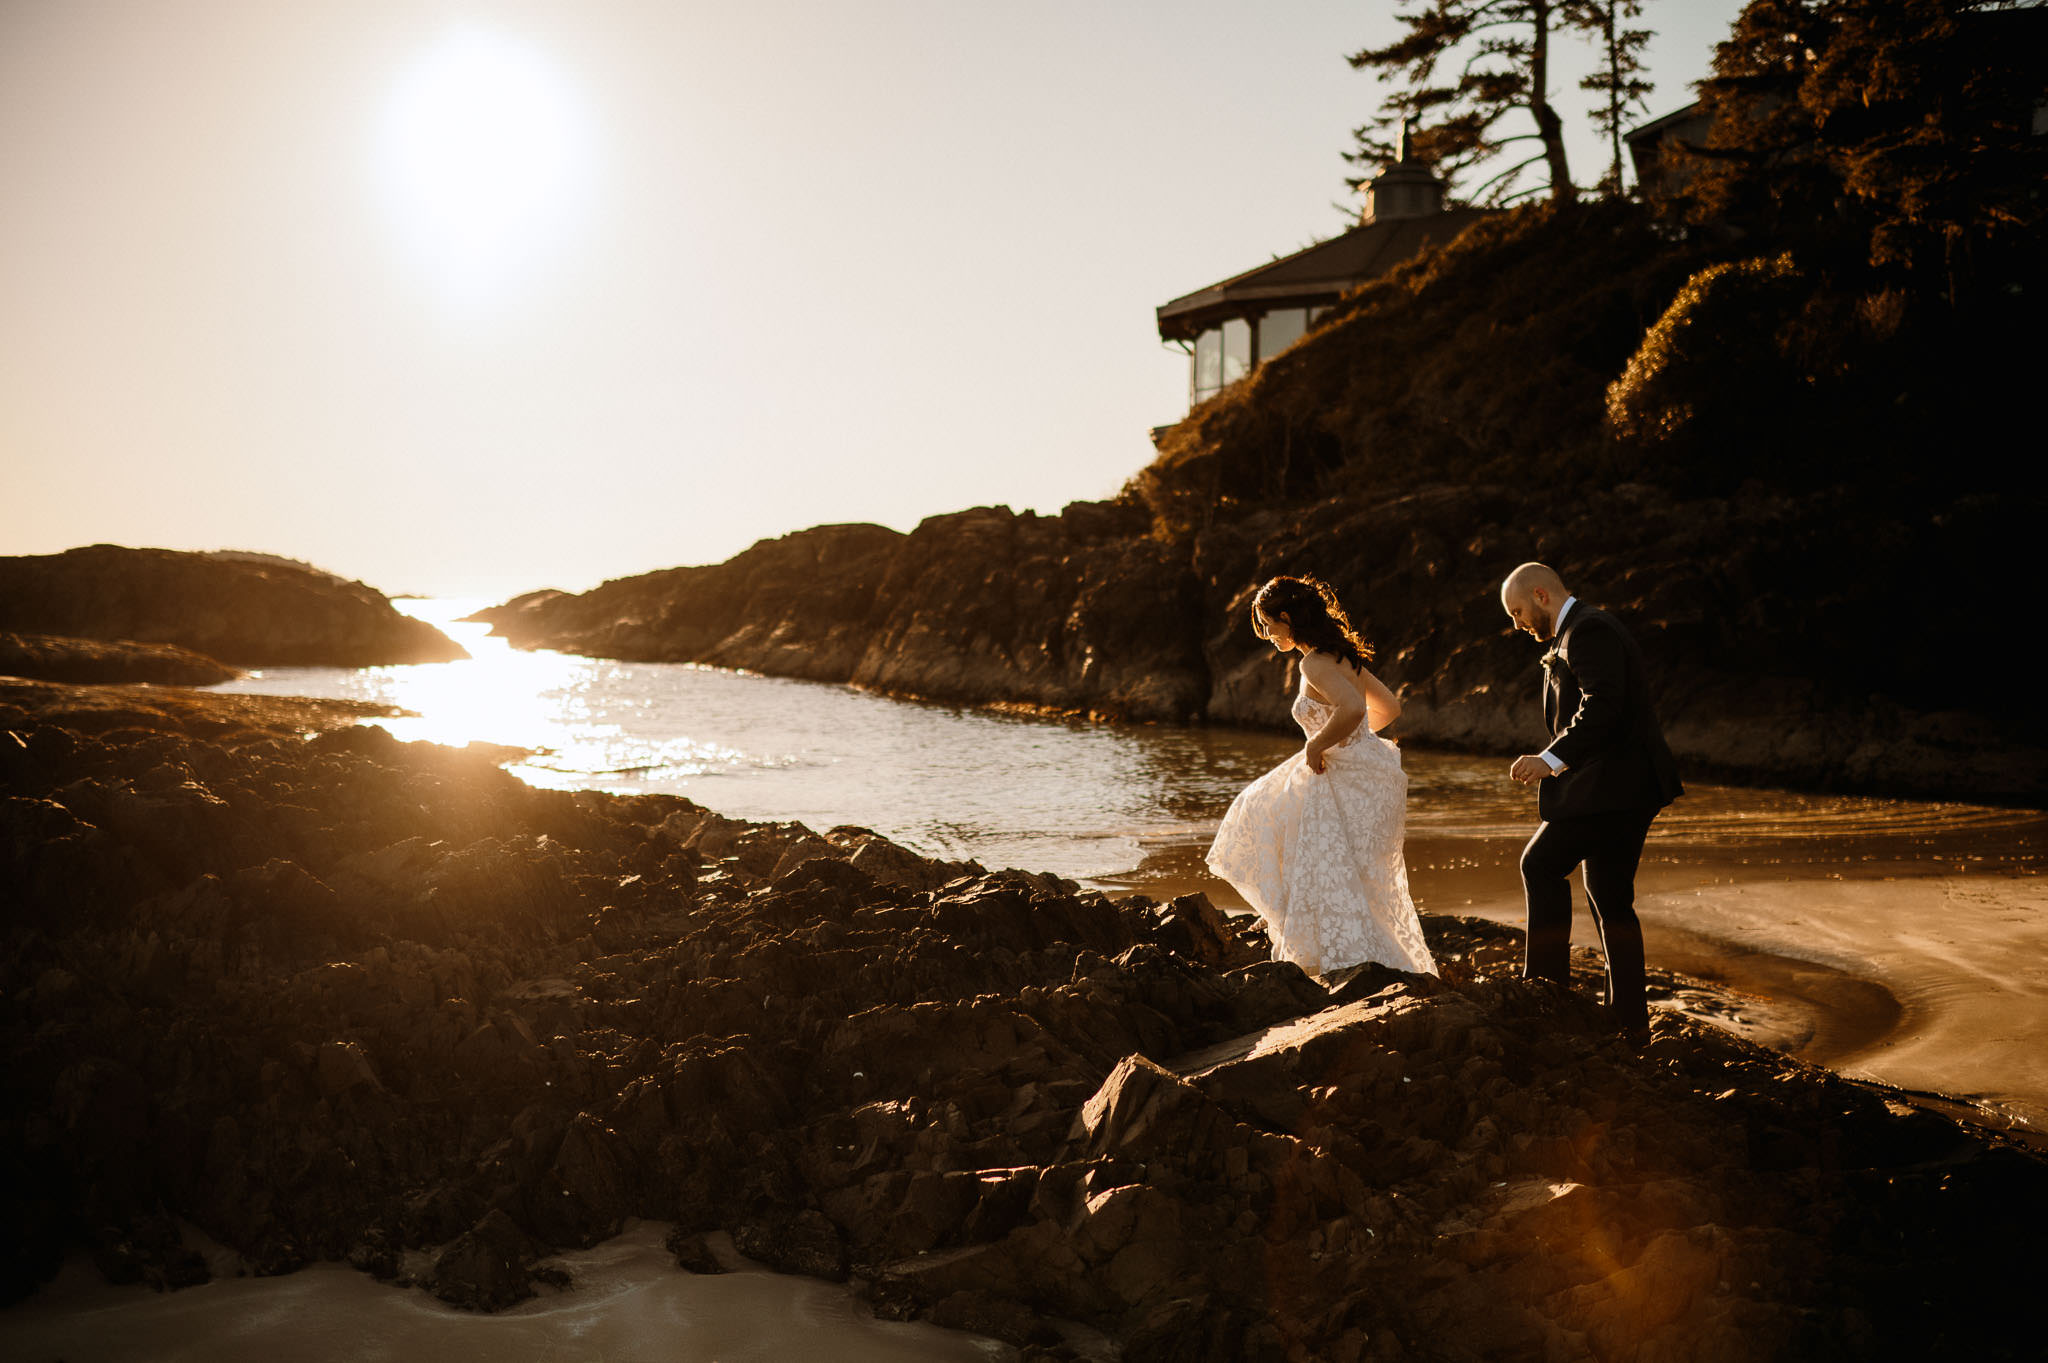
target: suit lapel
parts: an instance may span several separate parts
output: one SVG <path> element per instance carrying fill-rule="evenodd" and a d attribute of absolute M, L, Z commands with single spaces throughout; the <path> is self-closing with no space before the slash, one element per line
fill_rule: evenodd
<path fill-rule="evenodd" d="M 1559 732 L 1561 723 L 1568 710 L 1576 712 L 1576 695 L 1570 708 L 1564 704 L 1566 679 L 1570 674 L 1569 663 L 1561 656 L 1570 636 L 1587 617 L 1592 609 L 1582 600 L 1574 602 L 1561 630 L 1552 639 L 1550 651 L 1555 657 L 1546 669 L 1544 698 L 1546 723 L 1553 737 Z M 1577 692 L 1576 681 L 1572 678 L 1572 691 Z"/>

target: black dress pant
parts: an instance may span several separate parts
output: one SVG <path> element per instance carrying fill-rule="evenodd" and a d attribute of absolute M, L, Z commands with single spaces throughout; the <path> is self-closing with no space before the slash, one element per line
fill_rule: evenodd
<path fill-rule="evenodd" d="M 1634 882 L 1649 827 L 1656 809 L 1622 811 L 1556 819 L 1542 823 L 1525 848 L 1520 863 L 1527 904 L 1527 939 L 1524 976 L 1568 982 L 1572 907 L 1569 877 L 1575 867 L 1583 866 L 1583 884 L 1607 963 L 1607 1003 L 1618 1025 L 1629 1030 L 1647 1026 L 1642 934 L 1634 906 Z"/>

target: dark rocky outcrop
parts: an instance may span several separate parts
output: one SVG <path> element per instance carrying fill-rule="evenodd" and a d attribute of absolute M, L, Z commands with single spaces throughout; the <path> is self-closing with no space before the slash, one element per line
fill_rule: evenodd
<path fill-rule="evenodd" d="M 30 714 L 39 724 L 83 734 L 102 734 L 118 730 L 171 731 L 218 740 L 248 741 L 260 736 L 307 734 L 367 720 L 411 714 L 398 707 L 373 702 L 252 694 L 222 694 L 149 684 L 103 684 L 77 685 L 0 676 L 0 712 Z"/>
<path fill-rule="evenodd" d="M 73 683 L 147 683 L 204 687 L 240 676 L 238 670 L 205 656 L 173 645 L 111 642 L 46 635 L 0 632 L 0 675 Z"/>
<path fill-rule="evenodd" d="M 1956 666 L 1956 640 L 1997 637 L 1998 584 L 2012 580 L 2004 560 L 2023 539 L 2015 508 L 1964 496 L 1932 516 L 1867 491 L 1840 489 L 1686 498 L 1644 482 L 1567 493 L 1500 484 L 1430 485 L 1372 503 L 1341 496 L 1302 507 L 1257 511 L 1199 532 L 1192 542 L 1208 610 L 1209 718 L 1234 723 L 1282 725 L 1289 691 L 1244 625 L 1252 585 L 1278 572 L 1313 570 L 1331 581 L 1384 652 L 1375 667 L 1404 699 L 1396 734 L 1428 745 L 1487 752 L 1522 752 L 1543 733 L 1537 645 L 1506 627 L 1497 584 L 1515 563 L 1532 558 L 1570 565 L 1572 586 L 1627 619 L 1652 662 L 1666 734 L 1687 773 L 1738 782 L 2034 803 L 2048 802 L 2048 751 L 2018 705 L 2012 674 Z"/>
<path fill-rule="evenodd" d="M 1676 754 L 1689 773 L 1761 783 L 2032 803 L 2048 802 L 2048 764 L 2022 670 L 1979 661 L 2030 613 L 2031 542 L 2048 503 L 2037 467 L 2009 456 L 2031 390 L 2017 309 L 2040 291 L 2031 276 L 1983 295 L 1988 312 L 1959 310 L 1939 279 L 1885 280 L 1800 261 L 1772 265 L 1770 289 L 1724 298 L 1733 246 L 1661 230 L 1643 205 L 1616 202 L 1503 213 L 1351 294 L 1307 336 L 1161 433 L 1156 456 L 1115 503 L 1076 503 L 1054 518 L 987 508 L 929 519 L 906 537 L 874 526 L 817 528 L 759 544 L 723 564 L 623 578 L 580 596 L 541 594 L 483 614 L 516 643 L 615 656 L 720 663 L 970 703 L 1019 702 L 1124 718 L 1286 727 L 1290 677 L 1247 627 L 1250 592 L 1275 573 L 1312 572 L 1330 580 L 1381 652 L 1378 668 L 1407 704 L 1396 734 L 1424 744 L 1501 753 L 1523 750 L 1540 736 L 1538 648 L 1512 631 L 1497 602 L 1501 578 L 1525 559 L 1551 561 L 1588 600 L 1621 613 L 1643 638 Z"/>
<path fill-rule="evenodd" d="M 827 525 L 758 544 L 723 564 L 673 569 L 607 583 L 586 594 L 535 593 L 477 614 L 516 644 L 640 660 L 703 662 L 977 704 L 997 703 L 1138 718 L 1193 718 L 1202 713 L 1203 691 L 1195 582 L 1169 549 L 1146 536 L 1143 512 L 1118 504 L 1076 504 L 1056 518 L 985 507 L 929 519 L 908 535 L 873 525 Z"/>
<path fill-rule="evenodd" d="M 1654 664 L 1670 743 L 1689 773 L 1747 782 L 2026 802 L 2048 801 L 2048 753 L 2010 695 L 2012 676 L 1951 667 L 1958 614 L 1986 607 L 1944 599 L 1941 583 L 2002 573 L 1989 559 L 2026 540 L 2011 511 L 1968 498 L 1929 518 L 1842 489 L 1685 499 L 1647 483 L 1568 493 L 1499 484 L 1426 486 L 1376 502 L 1346 496 L 1219 517 L 1178 543 L 1151 536 L 1129 506 L 1079 503 L 1053 519 L 989 508 L 929 519 L 906 537 L 876 526 L 825 526 L 759 544 L 725 563 L 616 580 L 585 594 L 541 593 L 478 613 L 516 645 L 643 660 L 698 661 L 974 704 L 1016 703 L 1121 718 L 1287 728 L 1293 674 L 1247 627 L 1252 589 L 1275 573 L 1313 571 L 1334 583 L 1382 654 L 1375 667 L 1405 702 L 1395 735 L 1425 745 L 1487 752 L 1517 752 L 1541 735 L 1539 648 L 1510 628 L 1497 600 L 1499 579 L 1528 557 L 1570 564 L 1574 586 L 1631 622 Z M 1911 596 L 1897 593 L 1898 562 L 1929 566 Z"/>
<path fill-rule="evenodd" d="M 238 666 L 295 665 L 359 666 L 444 661 L 467 656 L 465 650 L 430 625 L 400 613 L 375 589 L 281 560 L 95 545 L 52 555 L 0 557 L 0 630 L 175 646 Z M 94 680 L 137 680 L 103 676 Z"/>
<path fill-rule="evenodd" d="M 0 1113 L 0 1197 L 7 1289 L 21 1293 L 75 1245 L 95 1250 L 111 1276 L 176 1285 L 202 1272 L 175 1232 L 188 1220 L 266 1273 L 331 1258 L 489 1310 L 549 1280 L 548 1251 L 610 1236 L 629 1215 L 676 1222 L 670 1248 L 694 1271 L 717 1269 L 706 1232 L 789 1271 L 853 1279 L 879 1312 L 986 1330 L 1045 1360 L 1078 1356 L 1053 1317 L 1100 1328 L 1123 1359 L 1799 1359 L 2029 1356 L 2031 1263 L 2007 1237 L 2048 1208 L 2048 1166 L 2028 1149 L 1666 1012 L 1640 1050 L 1609 1034 L 1586 992 L 1517 980 L 1518 933 L 1476 920 L 1429 919 L 1442 980 L 1373 968 L 1321 981 L 1264 958 L 1263 940 L 1199 899 L 1117 902 L 1050 877 L 932 864 L 863 830 L 739 823 L 680 799 L 532 790 L 477 756 L 347 727 L 306 739 L 252 715 L 209 716 L 202 696 L 119 730 L 72 729 L 52 687 L 0 697 L 0 879 L 10 898 L 0 950 L 0 1031 L 11 1101 Z"/>

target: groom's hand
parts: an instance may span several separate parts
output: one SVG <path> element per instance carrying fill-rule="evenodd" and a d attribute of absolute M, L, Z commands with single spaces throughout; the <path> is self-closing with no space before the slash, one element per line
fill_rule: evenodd
<path fill-rule="evenodd" d="M 1552 769 L 1540 756 L 1525 754 L 1517 758 L 1511 766 L 1509 775 L 1512 780 L 1525 785 L 1532 785 L 1552 774 Z"/>

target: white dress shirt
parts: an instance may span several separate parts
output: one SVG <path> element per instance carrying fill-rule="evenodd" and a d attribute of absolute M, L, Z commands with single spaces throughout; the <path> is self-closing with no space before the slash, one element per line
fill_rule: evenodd
<path fill-rule="evenodd" d="M 1553 625 L 1553 641 L 1561 635 L 1565 618 L 1576 601 L 1576 596 L 1568 596 L 1559 609 Z M 1567 769 L 1565 763 L 1547 749 L 1538 754 L 1551 769 L 1553 775 L 1561 773 Z"/>

